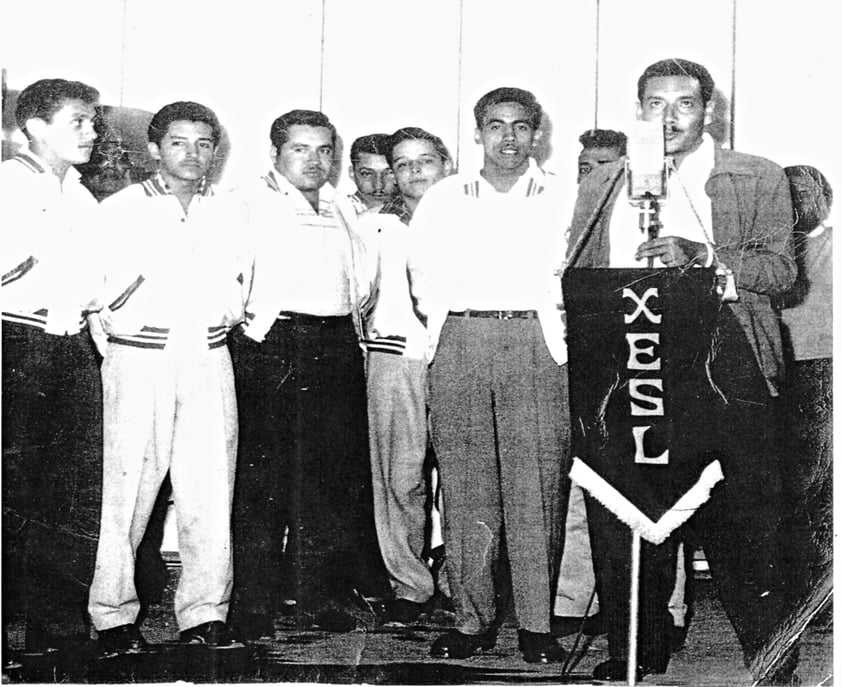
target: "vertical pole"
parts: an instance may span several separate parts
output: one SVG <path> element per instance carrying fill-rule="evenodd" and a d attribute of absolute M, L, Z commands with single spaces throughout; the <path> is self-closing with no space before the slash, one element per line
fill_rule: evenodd
<path fill-rule="evenodd" d="M 457 54 L 457 87 L 456 110 L 456 150 L 455 161 L 456 169 L 459 168 L 461 161 L 461 134 L 462 82 L 463 70 L 462 57 L 464 26 L 464 0 L 460 0 L 459 7 L 459 21 Z"/>
<path fill-rule="evenodd" d="M 325 57 L 325 39 L 326 17 L 326 0 L 322 0 L 321 5 L 320 47 L 320 59 L 319 82 L 319 111 L 323 111 L 324 87 Z"/>
<path fill-rule="evenodd" d="M 596 0 L 596 15 L 595 38 L 595 52 L 594 75 L 594 129 L 598 129 L 599 105 L 599 71 L 600 49 L 599 40 L 600 42 L 600 0 Z"/>
<path fill-rule="evenodd" d="M 737 0 L 733 0 L 732 5 L 732 34 L 731 57 L 731 85 L 729 115 L 729 141 L 732 151 L 735 146 L 735 126 L 736 108 L 735 104 L 736 98 L 736 62 L 737 40 Z"/>
<path fill-rule="evenodd" d="M 637 662 L 637 639 L 639 600 L 640 554 L 641 546 L 640 535 L 634 529 L 632 532 L 631 553 L 630 595 L 629 624 L 627 671 L 628 685 L 634 686 L 636 682 Z"/>

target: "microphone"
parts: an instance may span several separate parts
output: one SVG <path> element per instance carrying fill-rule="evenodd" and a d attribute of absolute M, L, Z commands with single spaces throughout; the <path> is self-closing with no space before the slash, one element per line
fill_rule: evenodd
<path fill-rule="evenodd" d="M 627 142 L 628 155 L 625 167 L 625 177 L 628 199 L 632 206 L 639 208 L 639 229 L 650 241 L 658 236 L 661 227 L 659 215 L 659 203 L 667 200 L 667 172 L 663 127 L 661 121 L 636 121 L 630 131 Z M 647 262 L 649 268 L 654 267 L 654 259 L 650 256 Z"/>
<path fill-rule="evenodd" d="M 642 207 L 645 201 L 657 200 L 662 201 L 667 199 L 667 172 L 663 131 L 663 124 L 659 121 L 636 121 L 630 130 L 627 143 L 628 158 L 625 169 L 627 193 L 629 201 L 633 206 Z"/>

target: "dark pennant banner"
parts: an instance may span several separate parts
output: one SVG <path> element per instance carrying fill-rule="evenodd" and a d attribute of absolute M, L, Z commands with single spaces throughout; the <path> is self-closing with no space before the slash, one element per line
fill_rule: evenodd
<path fill-rule="evenodd" d="M 574 462 L 571 477 L 646 540 L 659 544 L 709 497 L 711 488 L 722 478 L 721 467 L 708 450 L 713 433 L 713 412 L 716 390 L 708 378 L 708 365 L 719 303 L 714 269 L 600 269 L 568 268 L 562 278 L 566 314 Z"/>

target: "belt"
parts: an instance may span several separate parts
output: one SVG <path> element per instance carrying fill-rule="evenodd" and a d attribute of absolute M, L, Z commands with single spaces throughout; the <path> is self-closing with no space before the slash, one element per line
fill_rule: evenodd
<path fill-rule="evenodd" d="M 467 309 L 462 312 L 449 311 L 449 315 L 452 316 L 468 318 L 486 318 L 502 320 L 521 319 L 532 319 L 537 317 L 536 310 L 477 310 Z"/>
<path fill-rule="evenodd" d="M 283 311 L 278 314 L 276 321 L 302 325 L 329 325 L 336 326 L 351 322 L 351 315 L 340 315 L 334 316 L 320 315 L 316 315 L 287 311 Z"/>

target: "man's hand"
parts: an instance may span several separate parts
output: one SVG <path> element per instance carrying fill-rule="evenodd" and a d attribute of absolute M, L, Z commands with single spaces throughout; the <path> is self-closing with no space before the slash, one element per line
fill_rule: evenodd
<path fill-rule="evenodd" d="M 706 244 L 675 236 L 658 237 L 645 242 L 638 247 L 635 259 L 641 260 L 651 257 L 658 259 L 667 267 L 680 267 L 696 263 L 704 265 L 707 260 L 707 249 Z"/>
<path fill-rule="evenodd" d="M 104 358 L 106 354 L 108 343 L 107 324 L 110 325 L 110 321 L 106 323 L 100 313 L 91 313 L 86 316 L 90 334 L 95 345 L 100 355 Z"/>

